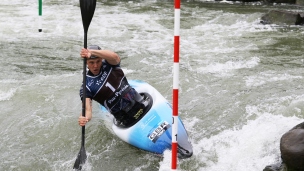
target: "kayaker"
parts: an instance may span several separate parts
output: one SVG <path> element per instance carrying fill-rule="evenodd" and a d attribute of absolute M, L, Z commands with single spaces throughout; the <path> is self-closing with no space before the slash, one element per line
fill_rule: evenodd
<path fill-rule="evenodd" d="M 92 119 L 92 100 L 96 101 L 105 107 L 110 113 L 114 115 L 119 125 L 127 127 L 129 125 L 135 122 L 143 113 L 144 109 L 146 105 L 144 98 L 133 88 L 129 84 L 125 75 L 120 66 L 120 57 L 115 52 L 108 50 L 102 50 L 99 46 L 95 45 L 92 45 L 87 48 L 88 49 L 82 48 L 80 55 L 83 58 L 87 58 L 87 65 L 88 69 L 86 79 L 86 116 L 83 118 L 82 113 L 78 120 L 80 126 L 83 126 Z M 80 91 L 80 96 L 82 101 L 83 95 L 83 86 L 81 86 Z"/>

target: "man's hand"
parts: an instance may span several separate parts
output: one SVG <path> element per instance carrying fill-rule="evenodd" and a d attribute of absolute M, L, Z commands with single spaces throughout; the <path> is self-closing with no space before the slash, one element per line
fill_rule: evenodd
<path fill-rule="evenodd" d="M 82 48 L 81 53 L 80 51 L 80 56 L 83 58 L 90 58 L 92 54 L 90 50 L 88 49 Z"/>
<path fill-rule="evenodd" d="M 79 116 L 78 121 L 79 125 L 81 126 L 85 126 L 88 121 L 89 123 L 89 119 L 83 116 Z"/>

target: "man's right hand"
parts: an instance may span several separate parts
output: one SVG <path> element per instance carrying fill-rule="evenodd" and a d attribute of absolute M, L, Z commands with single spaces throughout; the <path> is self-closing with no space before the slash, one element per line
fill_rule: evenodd
<path fill-rule="evenodd" d="M 83 58 L 90 58 L 92 54 L 90 50 L 88 49 L 82 48 L 81 53 L 80 51 L 80 56 Z"/>
<path fill-rule="evenodd" d="M 79 116 L 78 121 L 79 125 L 81 126 L 85 126 L 88 121 L 89 123 L 89 119 L 83 116 Z"/>

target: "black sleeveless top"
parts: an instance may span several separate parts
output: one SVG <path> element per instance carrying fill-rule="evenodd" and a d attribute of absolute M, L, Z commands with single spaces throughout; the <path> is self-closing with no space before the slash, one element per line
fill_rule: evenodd
<path fill-rule="evenodd" d="M 102 64 L 101 72 L 95 76 L 89 71 L 87 72 L 86 87 L 86 94 L 87 98 L 93 99 L 105 107 L 106 107 L 109 112 L 113 114 L 123 109 L 128 102 L 122 103 L 121 97 L 125 94 L 130 91 L 131 87 L 128 82 L 121 68 L 120 69 L 120 64 L 116 65 L 112 65 L 103 59 Z M 81 100 L 83 95 L 83 86 L 81 86 L 80 94 Z"/>

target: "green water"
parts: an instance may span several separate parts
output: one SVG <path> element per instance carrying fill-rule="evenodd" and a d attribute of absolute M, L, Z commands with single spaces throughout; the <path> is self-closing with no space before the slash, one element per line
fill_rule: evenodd
<path fill-rule="evenodd" d="M 304 29 L 300 26 L 261 25 L 260 17 L 271 9 L 285 9 L 302 11 L 302 8 L 284 5 L 274 5 L 268 6 L 257 3 L 252 3 L 182 2 L 181 10 L 180 51 L 180 85 L 179 114 L 184 122 L 194 147 L 194 154 L 190 159 L 178 161 L 178 170 L 189 171 L 253 171 L 262 170 L 266 165 L 280 162 L 279 140 L 281 135 L 302 121 L 304 105 L 303 70 L 304 60 L 302 50 Z M 0 131 L 1 140 L 0 151 L 0 169 L 5 170 L 71 170 L 80 148 L 81 138 L 81 129 L 76 122 L 81 110 L 81 102 L 78 94 L 82 79 L 82 61 L 78 55 L 83 43 L 83 31 L 78 1 L 68 1 L 54 0 L 43 3 L 43 33 L 38 33 L 37 28 L 38 4 L 25 2 L 20 0 L 0 1 L 1 16 L 0 41 L 1 50 L 0 103 L 1 110 Z M 88 44 L 98 44 L 103 48 L 113 50 L 119 54 L 122 60 L 121 64 L 129 79 L 138 79 L 146 81 L 153 86 L 171 102 L 172 96 L 172 88 L 174 7 L 172 2 L 130 1 L 98 1 L 96 11 L 88 32 Z M 89 157 L 83 170 L 94 171 L 106 170 L 141 171 L 170 171 L 170 152 L 166 152 L 162 158 L 130 146 L 114 136 L 101 119 L 97 104 L 94 104 L 94 118 L 86 128 L 86 150 Z"/>

